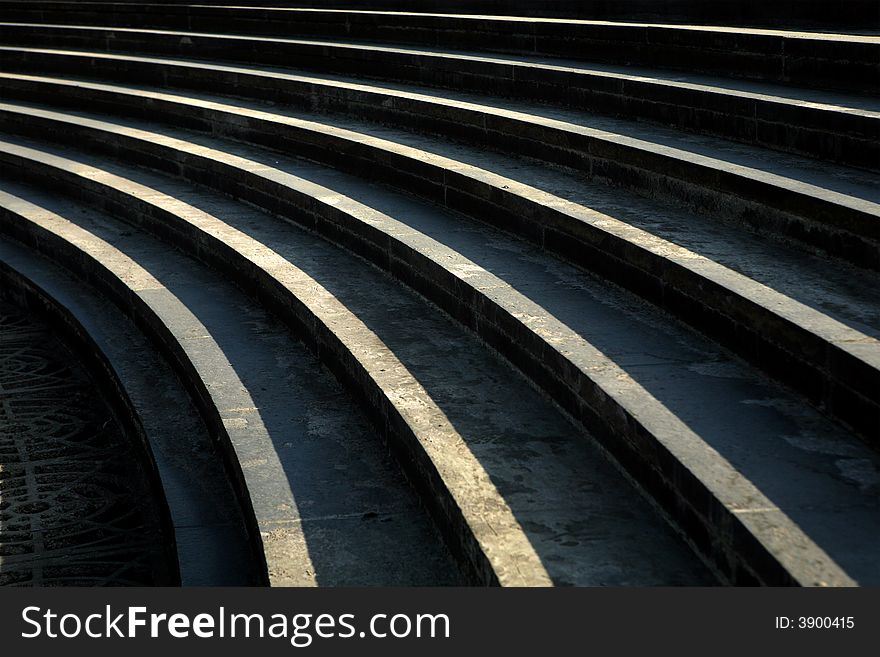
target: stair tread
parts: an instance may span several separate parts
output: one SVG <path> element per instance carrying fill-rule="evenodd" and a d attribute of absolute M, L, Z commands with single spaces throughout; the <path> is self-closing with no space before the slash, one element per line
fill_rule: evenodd
<path fill-rule="evenodd" d="M 559 18 L 532 16 L 509 16 L 486 14 L 466 14 L 399 11 L 388 11 L 285 7 L 260 7 L 261 11 L 296 13 L 322 13 L 343 16 L 347 14 L 421 18 L 448 18 L 471 22 L 476 26 L 487 23 L 495 23 L 499 25 L 514 23 L 526 25 L 538 31 L 544 26 L 594 26 L 627 29 L 642 28 L 654 28 L 679 32 L 716 33 L 751 35 L 761 35 L 822 40 L 838 40 L 862 43 L 880 43 L 880 34 L 871 29 L 834 32 L 801 29 L 791 30 L 757 27 L 714 25 L 689 25 L 672 23 L 628 21 L 593 20 L 574 18 Z"/>
<path fill-rule="evenodd" d="M 771 240 L 733 224 L 714 220 L 700 213 L 670 206 L 633 193 L 586 180 L 580 176 L 527 159 L 484 150 L 466 145 L 349 118 L 331 117 L 253 103 L 235 101 L 234 105 L 351 131 L 366 138 L 377 138 L 469 164 L 608 215 L 725 266 L 823 313 L 872 338 L 880 338 L 880 291 L 873 284 L 876 274 L 844 263 L 835 263 L 834 268 L 827 268 L 827 256 L 815 255 L 785 240 Z M 127 119 L 122 124 L 152 128 L 156 125 Z M 863 191 L 880 200 L 880 186 L 868 190 L 867 181 Z M 186 97 L 211 101 L 213 97 L 187 93 Z M 198 143 L 202 138 L 182 130 L 181 134 Z M 259 149 L 248 149 L 249 157 L 261 157 Z M 262 155 L 268 161 L 274 157 Z"/>

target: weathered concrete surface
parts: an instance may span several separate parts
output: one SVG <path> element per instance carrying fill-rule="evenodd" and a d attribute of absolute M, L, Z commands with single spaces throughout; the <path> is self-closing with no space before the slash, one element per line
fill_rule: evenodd
<path fill-rule="evenodd" d="M 156 481 L 167 504 L 170 523 L 180 582 L 183 586 L 253 585 L 265 582 L 256 568 L 252 547 L 227 474 L 211 438 L 189 397 L 169 366 L 161 359 L 145 337 L 108 301 L 71 277 L 70 273 L 8 239 L 0 243 L 4 291 L 32 309 L 37 309 L 52 318 L 53 325 L 73 336 L 82 352 L 92 354 L 99 362 L 95 367 L 109 379 L 108 386 L 128 406 L 119 411 L 120 415 L 127 413 L 135 423 L 156 466 Z M 3 189 L 9 191 L 15 186 L 4 181 Z"/>
<path fill-rule="evenodd" d="M 383 68 L 373 72 L 374 81 L 287 69 L 263 69 L 175 59 L 39 48 L 0 47 L 2 70 L 83 77 L 110 79 L 129 85 L 138 83 L 264 99 L 315 110 L 365 116 L 402 126 L 409 125 L 459 137 L 466 136 L 483 123 L 473 115 L 487 112 L 486 99 L 460 95 L 469 86 L 476 92 L 485 91 L 486 79 L 496 68 L 493 85 L 495 93 L 525 101 L 534 100 L 631 119 L 646 120 L 737 141 L 871 169 L 880 168 L 880 105 L 869 97 L 677 72 L 667 73 L 653 69 L 551 60 L 505 61 L 477 56 L 485 70 L 471 77 L 466 70 L 455 77 L 455 94 L 438 94 L 426 88 L 401 86 L 382 78 Z M 554 112 L 544 105 L 520 109 L 528 115 L 554 117 Z M 584 120 L 582 113 L 556 115 L 557 120 L 576 125 Z M 506 65 L 515 67 L 512 78 L 503 70 Z M 492 132 L 503 130 L 496 117 Z M 512 135 L 526 129 L 521 125 Z M 504 146 L 508 151 L 516 142 Z"/>
<path fill-rule="evenodd" d="M 553 343 L 557 343 L 557 348 L 565 350 L 575 349 L 575 353 L 579 350 L 583 352 L 574 356 L 577 360 L 592 361 L 591 370 L 596 370 L 598 365 L 596 355 L 590 356 L 590 351 L 588 350 L 593 348 L 591 347 L 587 348 L 587 344 L 576 348 L 575 343 L 569 344 L 559 343 L 560 338 L 565 335 L 565 331 L 570 329 L 563 328 L 563 332 L 557 337 L 554 336 L 554 330 L 552 323 L 548 324 L 546 320 L 542 320 L 543 327 L 542 332 L 546 339 Z M 504 286 L 497 279 L 492 286 L 492 295 L 496 300 L 500 299 L 500 301 L 495 301 L 503 305 L 512 303 L 522 305 L 522 302 L 515 302 L 516 295 L 515 292 L 510 301 L 503 301 L 505 295 L 510 296 L 510 292 L 504 293 Z M 516 282 L 530 288 L 535 285 L 540 278 L 537 274 L 539 273 L 535 271 L 531 271 L 527 273 L 522 273 L 522 280 Z M 536 317 L 547 314 L 548 310 L 546 307 L 542 308 L 528 309 L 527 303 L 520 312 L 526 313 Z M 559 312 L 566 307 L 573 308 L 584 301 L 582 300 L 579 302 L 573 298 L 564 303 L 554 307 L 550 312 Z M 594 317 L 588 320 L 581 332 L 583 335 L 585 327 L 590 326 L 590 333 L 596 332 L 595 326 L 596 318 Z M 510 269 L 511 265 L 509 261 L 503 269 L 505 278 L 509 279 L 511 275 L 516 276 L 513 272 L 517 271 Z M 628 336 L 633 334 L 633 329 L 625 330 L 621 330 L 620 327 L 614 326 L 612 330 L 612 334 L 622 333 Z M 468 276 L 468 282 L 472 285 L 479 285 L 478 280 L 473 278 L 474 274 L 478 274 L 478 269 L 474 269 Z M 692 394 L 687 385 L 683 382 L 684 387 L 682 400 L 688 400 Z M 652 353 L 655 351 L 668 351 L 670 346 L 666 345 L 667 346 L 654 348 L 655 347 L 649 347 L 648 353 Z M 534 298 L 538 298 L 542 299 L 549 293 L 549 289 L 542 292 L 538 289 Z M 394 214 L 399 214 L 402 216 L 413 216 L 414 212 L 412 208 L 408 212 L 399 210 Z M 377 199 L 375 193 L 369 195 L 368 201 L 370 205 L 375 206 Z M 746 425 L 743 427 L 744 431 L 743 437 L 752 434 L 754 429 Z M 669 373 L 665 369 L 659 370 L 661 380 L 665 380 L 669 377 Z M 184 188 L 174 190 L 174 196 L 179 197 L 186 194 Z M 822 486 L 820 490 L 824 491 L 820 494 L 824 500 L 830 491 L 826 486 Z M 615 379 L 615 372 L 614 368 L 609 361 L 610 370 L 606 374 Z M 681 362 L 686 363 L 694 358 L 684 355 L 679 356 Z M 647 342 L 646 336 L 640 336 L 636 338 L 636 342 L 640 344 Z M 790 501 L 800 503 L 802 500 L 802 494 L 799 493 Z M 338 177 L 334 179 L 334 188 L 340 188 L 342 181 Z M 731 488 L 723 493 L 717 490 L 715 494 L 729 495 L 732 494 L 734 489 Z M 703 388 L 707 385 L 705 381 L 701 381 L 700 383 L 695 383 L 695 388 Z M 776 519 L 773 524 L 775 531 L 779 531 L 781 527 Z M 598 376 L 600 381 L 604 375 L 600 372 L 593 371 L 593 376 Z M 619 354 L 613 348 L 610 355 L 616 358 L 619 358 Z M 791 543 L 788 548 L 782 547 L 779 548 L 783 555 L 787 550 L 791 550 Z M 782 531 L 787 535 L 791 535 L 791 533 L 794 528 L 792 527 Z M 446 233 L 449 231 L 435 230 L 435 236 Z M 754 472 L 759 472 L 764 467 L 755 463 L 756 470 Z M 744 499 L 739 502 L 730 502 L 735 506 L 742 505 L 745 501 Z M 438 259 L 445 259 L 441 253 L 431 256 Z M 751 498 L 751 504 L 755 504 L 754 492 L 749 494 Z M 757 516 L 749 517 L 749 521 L 753 523 L 757 520 Z M 862 566 L 862 568 L 868 568 L 868 570 L 862 572 L 870 572 L 870 567 L 867 563 Z M 655 412 L 659 412 L 661 417 L 664 413 L 659 406 Z M 722 444 L 716 442 L 715 447 L 725 449 Z M 635 361 L 642 361 L 646 358 L 645 357 L 635 357 Z M 726 433 L 722 430 L 717 434 L 719 438 Z M 641 404 L 648 403 L 649 398 L 645 397 Z M 680 433 L 683 431 L 688 432 L 683 427 L 676 430 Z M 708 437 L 711 438 L 712 434 L 710 430 L 710 433 L 703 436 L 704 439 Z M 677 379 L 682 377 L 682 373 L 680 372 L 675 375 Z M 735 441 L 731 444 L 736 444 L 740 442 L 741 438 L 733 440 Z M 810 489 L 819 489 L 818 485 L 812 485 Z M 865 452 L 864 448 L 860 448 L 856 445 L 854 445 L 855 450 L 861 449 Z M 681 449 L 685 446 L 683 444 L 679 447 L 673 447 L 673 449 Z M 493 244 L 497 241 L 498 237 L 492 239 Z M 834 532 L 830 532 L 829 536 L 825 537 L 828 538 L 835 533 Z M 666 447 L 672 447 L 672 443 L 668 443 Z M 803 560 L 805 555 L 801 555 L 799 559 Z M 653 421 L 648 420 L 649 427 Z M 710 466 L 710 468 L 717 468 L 717 466 Z M 741 470 L 744 464 L 739 465 Z M 459 244 L 459 250 L 461 250 L 461 244 Z M 788 553 L 793 556 L 795 553 Z M 526 281 L 531 281 L 531 283 L 526 283 Z M 567 342 L 572 342 L 569 338 Z M 665 421 L 669 422 L 669 417 Z M 826 457 L 820 457 L 820 459 L 824 459 Z M 699 466 L 695 471 L 699 471 Z M 765 505 L 770 503 L 765 501 Z M 339 202 L 334 203 L 338 206 Z M 670 433 L 669 438 L 673 437 Z M 737 412 L 741 414 L 742 410 Z M 763 421 L 766 423 L 766 417 Z M 569 322 L 571 322 L 571 318 L 569 318 Z M 557 333 L 559 329 L 555 329 Z M 610 388 L 606 388 L 606 390 L 610 390 Z M 766 481 L 763 485 L 767 485 Z M 794 510 L 792 506 L 790 510 Z M 143 193 L 138 195 L 143 196 Z M 372 222 L 375 223 L 375 218 Z M 784 555 L 782 560 L 785 560 Z M 728 487 L 730 483 L 728 480 Z M 191 151 L 194 149 L 188 149 Z M 723 380 L 726 377 L 722 377 Z M 645 421 L 644 417 L 642 421 Z M 762 410 L 759 415 L 763 412 Z M 436 344 L 434 348 L 436 349 Z M 654 368 L 651 369 L 655 371 Z"/>
<path fill-rule="evenodd" d="M 134 294 L 155 316 L 137 318 L 140 322 L 159 323 L 167 341 L 176 343 L 187 363 L 219 415 L 242 470 L 266 552 L 269 580 L 275 585 L 354 584 L 416 585 L 456 583 L 455 569 L 401 477 L 357 412 L 341 398 L 339 390 L 278 324 L 246 302 L 240 293 L 210 277 L 159 243 L 147 240 L 100 215 L 81 211 L 72 215 L 76 224 L 65 225 L 50 212 L 7 198 L 4 206 L 46 226 L 53 225 L 109 271 L 121 276 L 130 291 L 118 290 L 116 294 Z M 27 196 L 53 207 L 33 191 Z"/>
<path fill-rule="evenodd" d="M 317 111 L 336 110 L 386 124 L 453 136 L 492 150 L 538 158 L 647 195 L 664 198 L 807 243 L 866 267 L 880 268 L 878 221 L 880 202 L 875 175 L 842 168 L 829 171 L 815 161 L 748 149 L 707 137 L 685 137 L 670 130 L 593 117 L 586 121 L 576 113 L 553 111 L 532 106 L 492 107 L 473 103 L 474 97 L 458 94 L 451 100 L 409 93 L 403 102 L 419 100 L 409 108 L 390 98 L 376 106 L 328 107 L 318 103 Z M 385 131 L 390 137 L 382 141 L 369 137 L 375 130 L 360 118 L 347 130 L 327 130 L 326 121 L 312 112 L 292 111 L 192 92 L 183 97 L 139 89 L 38 77 L 8 75 L 0 77 L 3 90 L 12 98 L 66 105 L 78 110 L 89 109 L 99 102 L 103 110 L 149 118 L 163 118 L 196 129 L 258 140 L 260 133 L 268 133 L 267 145 L 287 137 L 287 148 L 317 156 L 324 147 L 337 154 L 338 165 L 356 166 L 374 150 L 384 151 L 385 166 L 396 170 L 413 168 L 395 164 L 412 152 L 395 146 L 408 138 L 402 131 Z M 423 165 L 411 175 L 426 178 L 436 187 L 445 185 L 440 174 Z M 385 106 L 390 102 L 398 108 L 392 112 Z"/>
<path fill-rule="evenodd" d="M 876 170 L 878 107 L 862 93 L 877 86 L 878 36 L 707 27 L 309 10 L 181 8 L 128 28 L 82 26 L 78 22 L 130 21 L 129 9 L 104 16 L 52 6 L 69 25 L 0 24 L 7 74 L 0 75 L 4 95 L 2 160 L 37 206 L 13 201 L 4 229 L 94 282 L 145 329 L 187 385 L 206 426 L 223 443 L 230 474 L 274 583 L 333 583 L 360 576 L 364 560 L 380 560 L 387 534 L 363 528 L 382 512 L 352 512 L 332 498 L 334 476 L 305 477 L 285 509 L 285 473 L 276 440 L 301 424 L 296 403 L 287 409 L 282 365 L 298 347 L 279 323 L 273 348 L 229 322 L 229 316 L 271 313 L 303 340 L 361 405 L 413 484 L 468 580 L 492 584 L 705 582 L 706 570 L 658 518 L 666 518 L 723 582 L 835 586 L 876 581 L 878 455 L 855 436 L 874 444 L 880 434 L 880 307 L 871 273 L 846 265 L 824 277 L 830 254 L 876 269 L 880 266 L 876 174 L 781 153 L 788 151 Z M 664 560 L 649 566 L 631 528 L 650 529 Z M 601 458 L 609 456 L 656 506 L 651 510 Z M 749 360 L 748 365 L 656 309 L 660 307 Z M 300 446 L 300 453 L 326 470 L 334 455 Z M 415 550 L 441 548 L 418 531 L 403 538 Z M 253 382 L 268 379 L 266 410 L 257 401 Z M 230 284 L 246 294 L 235 309 L 225 299 Z M 233 14 L 244 33 L 284 37 L 225 35 Z M 165 263 L 168 242 L 209 267 L 177 255 Z M 330 511 L 310 518 L 301 508 L 303 499 Z M 404 556 L 394 576 L 419 578 Z M 455 578 L 454 569 L 440 565 L 426 579 Z M 799 90 L 791 85 L 847 88 L 846 93 Z M 796 395 L 763 378 L 759 369 L 798 390 Z M 128 68 L 139 87 L 114 85 Z M 336 549 L 352 536 L 363 550 Z M 394 467 L 382 460 L 377 481 Z"/>
<path fill-rule="evenodd" d="M 526 165 L 456 147 L 451 158 L 436 154 L 444 145 L 385 128 L 386 140 L 366 133 L 360 124 L 330 123 L 199 100 L 179 105 L 173 98 L 152 96 L 150 110 L 159 100 L 174 108 L 208 113 L 212 131 L 287 150 L 411 190 L 428 199 L 498 225 L 617 282 L 672 311 L 702 330 L 707 330 L 766 371 L 797 388 L 863 433 L 870 440 L 875 440 L 880 426 L 880 351 L 877 340 L 710 261 L 616 220 L 505 175 Z M 48 130 L 57 139 L 87 142 L 108 152 L 132 143 L 147 163 L 172 158 L 180 163 L 155 165 L 167 170 L 200 169 L 194 180 L 206 177 L 205 166 L 223 177 L 229 166 L 220 152 L 181 157 L 189 147 L 116 125 L 78 116 L 74 118 L 33 108 L 4 105 L 5 122 L 16 122 L 19 133 L 41 134 Z M 303 207 L 301 192 L 289 192 L 258 173 L 239 173 L 238 194 L 274 211 L 279 198 L 289 198 L 295 207 Z M 120 89 L 137 106 L 138 95 Z M 264 186 L 274 189 L 264 205 Z M 867 200 L 853 199 L 866 207 L 877 205 Z M 461 153 L 476 163 L 462 162 Z"/>
<path fill-rule="evenodd" d="M 523 381 L 514 377 L 476 341 L 442 318 L 432 319 L 432 313 L 420 302 L 356 261 L 349 264 L 335 251 L 288 229 L 283 238 L 273 238 L 272 248 L 285 248 L 287 260 L 305 268 L 333 293 L 324 302 L 302 294 L 300 303 L 323 304 L 322 315 L 341 303 L 359 320 L 333 319 L 333 328 L 382 380 L 381 395 L 392 395 L 408 422 L 418 425 L 417 434 L 464 512 L 500 583 L 538 584 L 543 571 L 546 583 L 597 584 L 648 582 L 683 583 L 706 580 L 700 565 L 688 564 L 687 549 L 677 541 L 622 478 L 587 443 L 569 438 L 579 432 Z M 260 254 L 255 243 L 244 251 L 267 266 L 273 256 Z M 364 321 L 379 335 L 356 338 Z M 513 398 L 519 399 L 521 408 L 514 412 L 498 401 Z M 221 203 L 225 221 L 235 220 L 228 201 Z M 232 233 L 215 219 L 212 234 Z M 374 346 L 369 350 L 350 341 L 366 339 Z M 184 188 L 171 187 L 175 198 L 187 195 Z M 419 377 L 417 389 L 405 382 L 409 376 Z M 652 522 L 651 542 L 641 540 Z M 289 272 L 284 278 L 288 286 L 297 284 Z M 431 408 L 436 403 L 438 412 L 430 424 Z M 386 347 L 394 360 L 381 355 Z M 633 518 L 641 529 L 633 533 Z M 444 433 L 461 445 L 457 448 Z"/>
<path fill-rule="evenodd" d="M 476 49 L 486 52 L 522 51 L 524 46 L 509 48 L 505 46 L 520 28 L 531 55 L 665 68 L 796 85 L 811 88 L 827 88 L 868 94 L 878 90 L 880 36 L 801 33 L 764 30 L 727 30 L 723 28 L 599 23 L 581 25 L 544 23 L 520 19 L 479 19 L 438 17 L 452 36 L 446 39 L 431 32 L 426 49 L 420 49 L 425 40 L 408 41 L 406 36 L 417 32 L 399 32 L 392 41 L 394 46 L 366 44 L 350 38 L 328 41 L 274 37 L 242 36 L 199 31 L 147 30 L 129 28 L 4 22 L 0 24 L 0 38 L 5 44 L 43 46 L 50 40 L 55 48 L 95 48 L 109 52 L 149 53 L 240 61 L 270 65 L 328 68 L 348 67 L 357 74 L 372 76 L 380 66 L 384 75 L 412 76 L 423 73 L 435 78 L 451 80 L 466 67 L 464 59 L 454 56 L 456 51 Z M 570 33 L 580 28 L 582 38 L 570 38 Z"/>

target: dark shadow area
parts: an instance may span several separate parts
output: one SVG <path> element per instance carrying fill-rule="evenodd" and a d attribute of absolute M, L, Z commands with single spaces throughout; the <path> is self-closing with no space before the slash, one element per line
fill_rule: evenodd
<path fill-rule="evenodd" d="M 154 489 L 161 487 L 168 513 L 162 528 L 175 544 L 166 546 L 169 558 L 176 560 L 180 576 L 170 583 L 185 586 L 254 586 L 265 581 L 242 517 L 242 513 L 214 441 L 174 371 L 151 346 L 143 333 L 99 292 L 71 276 L 71 272 L 56 265 L 14 241 L 0 237 L 0 258 L 9 292 L 19 291 L 48 314 L 49 323 L 72 333 L 78 341 L 76 351 L 108 364 L 92 363 L 107 380 L 106 366 L 114 370 L 100 391 L 106 399 L 118 402 L 117 416 L 140 424 L 133 432 L 140 434 L 149 446 L 155 470 L 152 477 Z M 3 180 L 3 191 L 16 194 L 16 185 Z M 119 390 L 124 390 L 127 401 L 119 400 Z M 27 293 L 31 286 L 41 292 Z"/>
<path fill-rule="evenodd" d="M 98 388 L 74 350 L 43 319 L 0 298 L 0 506 L 0 586 L 137 586 L 170 585 L 174 565 L 167 563 L 160 524 L 161 512 L 154 500 L 162 494 L 152 490 L 138 446 L 102 398 Z"/>

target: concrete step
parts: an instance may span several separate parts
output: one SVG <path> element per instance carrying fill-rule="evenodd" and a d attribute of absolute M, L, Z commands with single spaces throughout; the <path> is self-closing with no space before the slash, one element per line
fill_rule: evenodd
<path fill-rule="evenodd" d="M 798 26 L 815 29 L 833 29 L 880 30 L 880 11 L 873 0 L 847 0 L 843 2 L 828 0 L 653 0 L 485 0 L 417 0 L 322 0 L 320 11 L 325 14 L 327 9 L 352 10 L 422 12 L 530 17 L 553 17 L 621 21 L 645 21 L 707 25 L 732 25 L 778 27 Z M 136 15 L 213 16 L 228 15 L 233 9 L 240 16 L 272 18 L 274 14 L 298 5 L 311 6 L 315 4 L 285 0 L 236 0 L 234 8 L 225 0 L 210 0 L 194 3 L 190 0 L 162 0 L 152 3 L 39 2 L 34 0 L 1 2 L 0 7 L 16 19 L 40 19 L 62 15 L 93 16 L 98 9 L 120 20 Z M 253 5 L 246 13 L 241 9 Z M 272 12 L 261 8 L 272 7 Z"/>
<path fill-rule="evenodd" d="M 283 328 L 231 286 L 200 269 L 184 257 L 107 216 L 45 193 L 17 188 L 21 196 L 4 195 L 4 230 L 97 286 L 138 323 L 173 364 L 199 404 L 203 417 L 234 467 L 226 475 L 251 513 L 251 538 L 261 548 L 256 566 L 272 585 L 448 585 L 460 582 L 456 568 L 413 494 L 358 410 Z"/>
<path fill-rule="evenodd" d="M 834 283 L 817 274 L 815 264 L 786 256 L 787 249 L 763 249 L 760 238 L 708 222 L 709 234 L 725 229 L 727 238 L 710 237 L 718 246 L 706 250 L 706 233 L 686 240 L 692 225 L 670 230 L 668 225 L 694 220 L 652 206 L 647 212 L 666 214 L 646 222 L 640 211 L 617 220 L 618 208 L 610 215 L 594 211 L 594 188 L 572 193 L 584 184 L 523 162 L 461 149 L 445 150 L 436 140 L 418 141 L 404 133 L 331 123 L 311 116 L 308 120 L 216 102 L 114 87 L 102 90 L 88 84 L 74 106 L 90 99 L 107 112 L 117 105 L 155 120 L 168 113 L 174 122 L 293 153 L 385 182 L 506 229 L 636 292 L 699 328 L 800 392 L 834 416 L 851 425 L 874 444 L 880 434 L 878 401 L 880 374 L 876 301 L 860 297 L 858 289 L 872 290 L 871 275 L 852 269 Z M 125 124 L 139 129 L 137 122 L 106 125 L 99 117 L 70 116 L 33 107 L 5 105 L 0 109 L 8 130 L 37 135 L 53 134 L 55 138 L 131 146 L 149 158 L 166 158 L 143 144 L 150 138 L 131 139 Z M 822 287 L 835 300 L 818 309 L 810 294 L 792 294 L 791 267 L 798 267 L 799 283 Z M 727 248 L 724 239 L 750 243 L 747 259 L 728 253 L 723 265 L 714 259 Z M 72 84 L 52 87 L 51 100 L 57 104 Z M 244 185 L 241 194 L 258 194 L 252 202 L 264 203 L 255 183 Z M 388 259 L 381 251 L 371 257 L 385 267 Z M 285 199 L 292 194 L 283 187 L 272 194 Z M 356 238 L 369 246 L 377 240 L 369 235 Z"/>
<path fill-rule="evenodd" d="M 141 437 L 155 469 L 154 476 L 160 496 L 155 503 L 166 506 L 168 529 L 167 543 L 178 570 L 175 583 L 187 586 L 238 586 L 259 584 L 264 581 L 256 567 L 240 509 L 211 439 L 183 387 L 143 334 L 107 300 L 90 288 L 71 278 L 69 273 L 12 240 L 0 239 L 0 275 L 2 294 L 29 310 L 46 316 L 82 349 L 78 352 L 93 361 L 91 370 L 102 382 L 103 391 L 120 406 L 118 417 L 132 424 L 132 433 Z M 0 194 L 4 212 L 22 202 L 9 193 L 17 187 L 6 181 Z"/>
<path fill-rule="evenodd" d="M 93 192 L 55 176 L 38 180 L 34 169 L 33 180 L 57 192 L 83 195 L 83 199 L 154 231 L 221 267 L 222 274 L 261 296 L 278 295 L 275 302 L 264 300 L 299 330 L 367 405 L 382 430 L 401 439 L 408 432 L 416 445 L 397 444 L 397 450 L 426 501 L 437 513 L 451 543 L 475 580 L 505 584 L 552 584 L 689 583 L 707 581 L 704 569 L 634 490 L 566 420 L 477 341 L 367 266 L 301 232 L 282 226 L 258 233 L 262 243 L 238 230 L 256 231 L 269 220 L 250 209 L 204 193 L 186 193 L 188 186 L 172 185 L 173 197 L 102 171 L 89 170 L 87 176 L 107 182 L 103 190 Z M 517 411 L 499 405 L 497 399 L 519 399 Z M 448 515 L 465 517 L 452 529 Z M 338 504 L 338 491 L 331 498 L 322 504 Z M 364 377 L 373 377 L 372 389 L 366 389 Z M 86 172 L 80 161 L 72 167 Z M 353 454 L 364 459 L 362 448 Z"/>
<path fill-rule="evenodd" d="M 422 246 L 436 264 L 429 275 L 434 291 L 406 268 L 412 256 L 396 251 L 390 257 L 393 269 L 437 302 L 458 313 L 479 335 L 528 372 L 564 405 L 572 398 L 563 389 L 566 379 L 585 396 L 578 415 L 679 524 L 704 555 L 730 580 L 779 583 L 831 581 L 835 563 L 846 563 L 847 576 L 864 582 L 873 577 L 869 562 L 835 540 L 842 530 L 831 526 L 828 503 L 833 498 L 854 513 L 866 500 L 850 505 L 845 498 L 865 495 L 857 486 L 840 486 L 829 467 L 837 461 L 831 455 L 843 448 L 872 464 L 878 457 L 785 392 L 767 390 L 764 382 L 710 344 L 644 308 L 619 312 L 634 303 L 625 297 L 610 303 L 617 308 L 609 319 L 607 305 L 618 293 L 603 285 L 592 294 L 591 310 L 580 317 L 564 310 L 581 307 L 588 297 L 582 292 L 566 292 L 578 276 L 579 285 L 595 288 L 596 283 L 572 269 L 541 285 L 540 266 L 522 270 L 523 263 L 547 258 L 526 250 L 515 264 L 504 258 L 490 266 L 494 276 L 476 262 L 454 258 L 456 253 L 399 224 L 394 233 Z M 308 179 L 296 178 L 281 163 L 252 162 L 249 168 L 274 181 L 284 180 L 310 192 L 312 207 L 322 202 L 336 209 L 337 219 L 310 219 L 305 223 L 369 256 L 380 251 L 375 237 L 372 248 L 358 247 L 354 221 L 364 222 L 374 230 L 393 225 L 386 217 Z M 75 165 L 53 162 L 42 153 L 10 160 L 20 176 L 52 168 L 52 188 L 109 196 L 115 208 L 138 208 L 138 199 L 155 197 L 132 189 L 124 200 L 108 191 L 108 176 Z M 188 163 L 181 169 L 170 153 L 148 158 L 132 149 L 116 149 L 116 155 L 222 188 L 226 193 L 241 194 L 244 173 L 198 172 L 194 158 L 209 156 L 206 145 L 178 145 Z M 304 219 L 276 189 L 262 182 L 260 196 L 277 198 L 273 210 L 299 222 Z M 810 454 L 802 443 L 785 438 L 794 426 L 804 437 L 819 435 L 835 438 Z M 488 239 L 500 255 L 513 251 L 499 232 Z M 805 459 L 812 464 L 780 478 L 779 471 Z M 371 207 L 384 206 L 373 186 L 366 201 Z M 212 156 L 230 164 L 241 159 L 214 149 Z M 171 144 L 171 139 L 155 134 L 144 142 Z M 823 573 L 802 570 L 805 563 L 822 564 Z M 458 281 L 442 276 L 443 266 L 458 273 Z M 77 135 L 77 148 L 94 148 L 89 141 Z M 286 233 L 271 246 L 286 244 L 291 239 Z M 519 342 L 541 354 L 530 358 Z M 782 481 L 799 483 L 786 491 L 779 488 Z M 437 227 L 432 236 L 457 234 Z M 810 485 L 802 478 L 823 471 Z M 232 273 L 247 271 L 247 267 L 230 265 Z M 477 242 L 464 252 L 475 258 Z M 401 218 L 418 213 L 399 208 Z M 260 203 L 257 195 L 245 195 L 248 201 Z M 816 493 L 816 500 L 807 503 L 804 496 Z M 718 411 L 707 418 L 707 404 Z M 514 334 L 516 343 L 504 338 L 503 333 Z M 436 361 L 437 346 L 427 349 Z M 186 243 L 201 242 L 191 234 Z M 519 329 L 509 318 L 519 316 Z M 754 444 L 759 435 L 765 448 Z M 482 237 L 485 227 L 472 231 Z M 658 333 L 668 337 L 658 344 Z"/>
<path fill-rule="evenodd" d="M 543 116 L 540 110 L 512 116 L 505 107 L 450 109 L 456 105 L 480 98 L 458 98 L 426 106 L 420 97 L 412 111 L 396 111 L 388 120 L 402 121 L 411 126 L 428 120 L 441 132 L 458 126 L 452 134 L 480 139 L 483 144 L 539 156 L 557 164 L 573 166 L 594 176 L 606 178 L 651 194 L 665 194 L 704 210 L 721 211 L 729 215 L 748 217 L 752 224 L 767 225 L 778 231 L 799 238 L 868 266 L 879 267 L 876 243 L 877 177 L 860 177 L 853 172 L 824 171 L 827 167 L 770 158 L 748 151 L 737 151 L 726 144 L 665 134 L 627 122 L 617 125 L 591 117 L 585 126 L 583 118 Z M 832 235 L 822 230 L 822 223 L 830 224 Z"/>
<path fill-rule="evenodd" d="M 737 28 L 519 18 L 504 17 L 374 12 L 349 12 L 291 9 L 276 11 L 262 9 L 190 7 L 183 16 L 165 12 L 142 15 L 106 14 L 102 9 L 84 17 L 74 13 L 72 20 L 82 19 L 85 25 L 51 25 L 46 23 L 4 23 L 0 32 L 5 40 L 19 39 L 37 30 L 57 46 L 76 47 L 90 31 L 92 39 L 112 40 L 117 47 L 124 43 L 131 47 L 149 34 L 151 53 L 166 52 L 183 38 L 202 50 L 215 49 L 219 33 L 268 35 L 279 38 L 226 42 L 240 49 L 247 42 L 252 54 L 266 63 L 266 52 L 285 57 L 295 53 L 307 54 L 302 39 L 316 39 L 327 55 L 335 45 L 341 48 L 370 44 L 419 47 L 431 52 L 470 51 L 522 54 L 539 57 L 556 57 L 604 63 L 649 66 L 823 88 L 847 89 L 864 93 L 875 92 L 880 84 L 880 35 L 832 34 Z M 366 48 L 356 55 L 360 59 L 382 51 Z M 341 51 L 333 56 L 352 56 Z"/>
<path fill-rule="evenodd" d="M 500 71 L 492 91 L 516 102 L 486 96 L 486 75 L 458 75 L 455 92 L 442 95 L 429 87 L 385 83 L 295 70 L 231 66 L 211 62 L 34 48 L 1 47 L 0 70 L 15 72 L 153 85 L 270 100 L 288 105 L 346 113 L 365 112 L 377 120 L 441 131 L 449 135 L 468 137 L 468 130 L 490 125 L 498 146 L 502 135 L 524 136 L 555 127 L 565 132 L 566 124 L 588 126 L 599 117 L 584 116 L 582 110 L 633 120 L 654 122 L 680 129 L 867 169 L 880 170 L 880 106 L 871 98 L 693 75 L 671 75 L 657 70 L 604 66 L 521 65 L 535 80 L 528 82 Z M 565 111 L 527 104 L 529 100 L 553 101 L 554 106 L 571 108 Z M 471 87 L 480 97 L 461 93 Z M 507 62 L 498 62 L 502 70 L 510 67 Z"/>

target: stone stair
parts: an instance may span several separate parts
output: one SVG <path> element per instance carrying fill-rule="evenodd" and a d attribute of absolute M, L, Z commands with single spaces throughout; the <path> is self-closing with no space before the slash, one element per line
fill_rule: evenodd
<path fill-rule="evenodd" d="M 209 490 L 224 497 L 223 520 L 178 544 L 182 583 L 270 583 L 274 585 L 622 585 L 691 584 L 850 585 L 880 582 L 874 541 L 880 527 L 880 289 L 880 102 L 880 38 L 868 28 L 845 33 L 784 31 L 771 22 L 750 28 L 586 20 L 354 10 L 56 2 L 0 2 L 0 277 L 10 289 L 31 288 L 94 341 L 109 363 L 123 358 L 107 331 L 135 325 L 180 408 L 200 418 L 191 436 Z M 211 505 L 168 459 L 156 458 L 172 519 Z M 154 454 L 170 449 L 148 400 L 138 407 Z M 199 568 L 198 542 L 215 549 L 205 574 Z M 225 555 L 221 532 L 238 532 Z M 137 385 L 119 377 L 120 394 Z"/>

